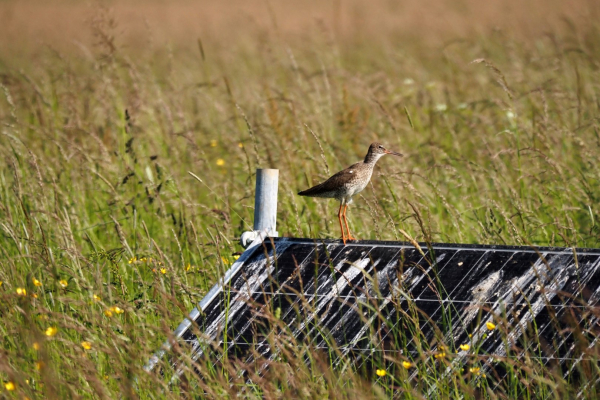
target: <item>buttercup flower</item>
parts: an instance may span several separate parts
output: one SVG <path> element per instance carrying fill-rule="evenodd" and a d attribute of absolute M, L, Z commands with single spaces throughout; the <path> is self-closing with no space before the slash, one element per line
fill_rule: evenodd
<path fill-rule="evenodd" d="M 496 325 L 495 324 L 491 322 L 487 322 L 486 324 L 486 328 L 491 331 L 495 329 L 496 327 Z"/>
<path fill-rule="evenodd" d="M 466 351 L 468 351 L 470 349 L 470 345 L 468 344 L 463 344 L 459 346 L 461 350 Z"/>
<path fill-rule="evenodd" d="M 162 274 L 166 274 L 167 272 L 166 268 L 161 268 L 160 271 Z"/>
<path fill-rule="evenodd" d="M 93 297 L 94 301 L 100 301 L 101 299 L 101 297 L 96 294 L 94 294 Z"/>
<path fill-rule="evenodd" d="M 408 361 L 403 361 L 402 364 L 403 367 L 408 370 L 409 369 L 412 367 L 412 363 Z"/>
<path fill-rule="evenodd" d="M 434 358 L 438 359 L 439 358 L 444 358 L 446 356 L 445 349 L 446 351 L 445 346 L 439 346 L 438 349 L 438 354 L 437 352 L 434 356 Z"/>
<path fill-rule="evenodd" d="M 9 381 L 5 383 L 4 382 L 5 389 L 8 391 L 14 391 L 16 388 L 16 384 L 14 382 L 10 381 Z"/>
<path fill-rule="evenodd" d="M 62 279 L 58 281 L 60 282 L 59 283 L 62 288 L 66 288 L 68 285 L 68 284 L 67 280 L 63 279 Z"/>
<path fill-rule="evenodd" d="M 219 166 L 223 166 L 225 165 L 225 161 L 223 159 L 219 158 L 218 160 L 217 158 L 216 165 Z"/>
<path fill-rule="evenodd" d="M 387 373 L 386 372 L 384 369 L 377 369 L 376 372 L 377 376 L 382 377 L 386 376 Z"/>
<path fill-rule="evenodd" d="M 112 313 L 119 314 L 121 314 L 125 311 L 117 306 L 113 306 L 109 308 Z"/>
<path fill-rule="evenodd" d="M 92 348 L 92 344 L 91 343 L 87 341 L 83 341 L 82 343 L 81 341 L 81 346 L 86 350 L 90 350 Z"/>
<path fill-rule="evenodd" d="M 25 288 L 20 288 L 20 287 L 16 289 L 16 293 L 20 296 L 26 296 L 27 292 Z"/>
<path fill-rule="evenodd" d="M 42 284 L 39 280 L 34 277 L 33 279 L 32 277 L 32 281 L 34 285 L 34 286 L 38 287 L 42 286 Z"/>
<path fill-rule="evenodd" d="M 45 335 L 49 337 L 51 337 L 57 334 L 58 330 L 56 327 L 48 327 L 45 332 Z"/>

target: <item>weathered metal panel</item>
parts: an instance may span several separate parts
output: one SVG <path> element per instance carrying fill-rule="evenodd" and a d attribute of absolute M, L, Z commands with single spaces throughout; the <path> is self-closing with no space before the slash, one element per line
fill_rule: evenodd
<path fill-rule="evenodd" d="M 441 333 L 444 343 L 480 342 L 482 352 L 499 356 L 506 355 L 506 345 L 498 335 L 486 335 L 485 324 L 495 315 L 503 315 L 511 327 L 508 337 L 509 343 L 517 343 L 529 323 L 535 323 L 540 339 L 549 344 L 542 353 L 550 352 L 559 357 L 574 357 L 573 338 L 569 333 L 556 336 L 556 332 L 572 321 L 588 326 L 596 324 L 596 318 L 586 318 L 580 305 L 597 303 L 600 296 L 600 250 L 434 244 L 417 249 L 408 243 L 367 241 L 351 242 L 344 246 L 339 241 L 283 238 L 268 238 L 244 257 L 244 261 L 228 278 L 192 321 L 201 333 L 198 337 L 190 326 L 179 336 L 189 345 L 192 359 L 197 360 L 213 345 L 222 346 L 226 340 L 230 355 L 249 361 L 253 359 L 251 349 L 267 357 L 274 356 L 266 339 L 271 327 L 263 312 L 268 309 L 282 320 L 297 339 L 309 341 L 317 347 L 327 348 L 332 339 L 344 354 L 367 352 L 373 348 L 410 353 L 416 344 L 410 341 L 399 346 L 393 334 L 402 323 L 402 315 L 418 307 L 420 329 L 426 341 L 434 343 Z"/>

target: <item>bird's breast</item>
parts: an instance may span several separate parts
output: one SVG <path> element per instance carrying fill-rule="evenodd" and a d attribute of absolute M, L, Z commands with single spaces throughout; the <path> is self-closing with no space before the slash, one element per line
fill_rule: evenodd
<path fill-rule="evenodd" d="M 357 193 L 363 190 L 367 185 L 371 177 L 371 173 L 360 171 L 363 173 L 355 173 L 358 171 L 351 171 L 355 175 L 345 183 L 345 190 L 350 197 Z"/>

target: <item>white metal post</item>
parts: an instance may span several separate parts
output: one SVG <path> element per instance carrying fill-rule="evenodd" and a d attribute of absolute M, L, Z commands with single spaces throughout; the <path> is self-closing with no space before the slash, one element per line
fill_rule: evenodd
<path fill-rule="evenodd" d="M 255 213 L 254 211 L 254 232 L 244 232 L 241 237 L 241 244 L 245 247 L 253 241 L 258 236 L 259 232 L 263 232 L 272 237 L 279 236 L 276 229 L 277 209 L 278 179 L 278 169 L 257 169 L 256 174 Z"/>

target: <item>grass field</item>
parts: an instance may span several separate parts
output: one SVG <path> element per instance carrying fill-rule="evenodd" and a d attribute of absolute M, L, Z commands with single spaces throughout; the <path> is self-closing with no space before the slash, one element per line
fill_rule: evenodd
<path fill-rule="evenodd" d="M 459 2 L 315 2 L 234 2 L 228 7 L 217 1 L 183 2 L 58 3 L 5 1 L 0 4 L 0 232 L 1 395 L 10 398 L 180 398 L 182 390 L 210 397 L 234 396 L 245 382 L 226 383 L 239 365 L 226 365 L 183 389 L 168 387 L 168 380 L 142 372 L 143 364 L 239 254 L 238 236 L 252 226 L 254 170 L 263 167 L 280 169 L 278 229 L 281 236 L 338 237 L 336 202 L 302 198 L 295 194 L 365 156 L 368 145 L 376 140 L 405 155 L 404 159 L 382 158 L 370 185 L 353 203 L 348 214 L 353 232 L 362 239 L 405 240 L 401 229 L 418 241 L 600 247 L 600 27 L 596 2 Z M 524 362 L 515 364 L 511 381 L 495 392 L 486 391 L 475 372 L 447 381 L 422 366 L 422 378 L 413 383 L 399 376 L 367 377 L 351 369 L 332 371 L 324 361 L 305 366 L 302 356 L 290 354 L 271 377 L 245 387 L 247 397 L 363 398 L 422 397 L 433 387 L 430 397 L 568 398 L 582 384 L 564 379 L 558 370 Z M 600 377 L 596 362 L 580 373 L 590 382 Z M 402 373 L 402 359 L 387 360 Z M 598 358 L 598 349 L 592 348 L 588 356 Z M 598 393 L 592 390 L 583 394 L 593 399 Z"/>

